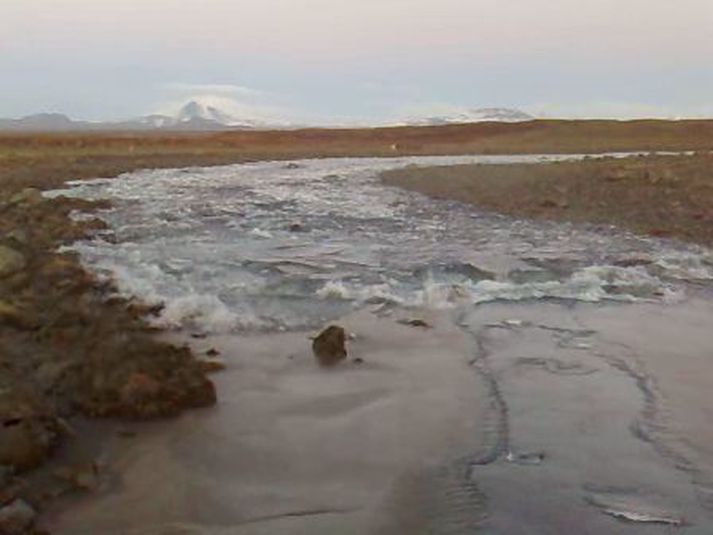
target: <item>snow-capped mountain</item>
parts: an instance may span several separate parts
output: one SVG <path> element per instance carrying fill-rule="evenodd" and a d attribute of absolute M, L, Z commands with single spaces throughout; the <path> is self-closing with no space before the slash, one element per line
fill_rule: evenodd
<path fill-rule="evenodd" d="M 227 113 L 214 106 L 203 104 L 195 100 L 191 100 L 182 106 L 175 117 L 176 122 L 182 123 L 199 120 L 215 122 L 226 125 L 230 125 L 236 122 L 236 119 L 231 116 Z"/>
<path fill-rule="evenodd" d="M 204 130 L 241 129 L 264 128 L 276 125 L 263 121 L 241 118 L 235 116 L 213 105 L 196 100 L 191 100 L 184 104 L 174 114 L 152 114 L 138 118 L 136 121 L 147 127 L 165 129 Z"/>
<path fill-rule="evenodd" d="M 408 125 L 438 125 L 479 122 L 521 122 L 534 120 L 534 117 L 520 110 L 507 108 L 482 108 L 458 110 L 436 115 L 428 115 L 408 118 L 402 122 Z"/>

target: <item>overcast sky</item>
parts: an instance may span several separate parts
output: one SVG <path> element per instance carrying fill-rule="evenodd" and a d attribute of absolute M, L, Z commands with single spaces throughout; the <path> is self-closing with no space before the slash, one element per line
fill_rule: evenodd
<path fill-rule="evenodd" d="M 380 119 L 473 107 L 499 106 L 520 108 L 539 115 L 576 117 L 713 116 L 713 0 L 0 0 L 0 116 L 18 116 L 41 111 L 60 111 L 79 118 L 101 119 L 130 117 L 156 111 L 168 111 L 192 96 L 206 96 L 248 115 L 321 120 L 351 118 Z"/>

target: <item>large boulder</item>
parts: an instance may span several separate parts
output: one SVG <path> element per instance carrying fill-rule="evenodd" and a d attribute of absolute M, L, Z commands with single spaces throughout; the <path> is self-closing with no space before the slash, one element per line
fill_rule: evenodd
<path fill-rule="evenodd" d="M 346 339 L 346 334 L 344 329 L 339 326 L 333 325 L 328 327 L 315 338 L 312 345 L 313 352 L 320 365 L 325 366 L 331 366 L 347 358 L 347 353 L 345 345 Z"/>

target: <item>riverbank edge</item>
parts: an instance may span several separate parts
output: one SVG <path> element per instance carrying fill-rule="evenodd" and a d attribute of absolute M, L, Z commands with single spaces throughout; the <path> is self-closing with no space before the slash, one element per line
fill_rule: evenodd
<path fill-rule="evenodd" d="M 664 155 L 639 155 L 622 158 L 587 158 L 577 161 L 511 164 L 505 165 L 483 164 L 431 167 L 411 167 L 384 172 L 380 176 L 383 184 L 413 191 L 435 198 L 464 202 L 488 211 L 526 219 L 540 219 L 588 225 L 613 226 L 644 236 L 674 239 L 713 248 L 713 153 L 703 152 L 692 154 Z"/>
<path fill-rule="evenodd" d="M 6 520 L 13 530 L 19 520 L 28 534 L 41 533 L 33 528 L 40 513 L 57 497 L 92 486 L 98 468 L 95 462 L 63 467 L 49 477 L 43 468 L 58 450 L 65 450 L 82 441 L 71 421 L 76 417 L 145 420 L 178 416 L 183 410 L 213 406 L 217 401 L 216 389 L 207 375 L 213 368 L 188 348 L 161 341 L 147 319 L 158 311 L 135 299 L 118 298 L 113 281 L 98 279 L 83 267 L 77 254 L 61 251 L 61 247 L 107 230 L 103 220 L 91 215 L 111 205 L 105 201 L 92 202 L 64 197 L 45 198 L 41 191 L 62 188 L 68 181 L 115 177 L 144 168 L 174 168 L 181 165 L 213 166 L 244 162 L 240 157 L 185 155 L 176 161 L 157 154 L 155 158 L 143 156 L 139 159 L 74 162 L 70 176 L 63 160 L 20 172 L 24 179 L 11 175 L 0 183 L 0 424 L 0 532 Z M 88 216 L 74 221 L 70 214 L 76 210 Z"/>

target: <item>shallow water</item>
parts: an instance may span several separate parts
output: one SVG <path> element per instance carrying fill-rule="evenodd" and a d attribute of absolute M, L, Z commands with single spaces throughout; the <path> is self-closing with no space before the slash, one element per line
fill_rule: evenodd
<path fill-rule="evenodd" d="M 112 180 L 80 182 L 64 194 L 113 199 L 114 208 L 104 214 L 111 232 L 74 245 L 89 267 L 117 278 L 120 291 L 167 305 L 156 323 L 190 332 L 224 333 L 199 343 L 217 346 L 227 357 L 229 372 L 217 378 L 221 402 L 216 412 L 198 412 L 144 431 L 145 438 L 115 456 L 123 485 L 58 512 L 51 518 L 58 533 L 491 533 L 505 535 L 567 533 L 713 533 L 713 433 L 710 424 L 713 355 L 709 355 L 713 322 L 713 259 L 710 249 L 636 236 L 609 229 L 520 221 L 382 186 L 377 173 L 397 166 L 538 160 L 544 157 L 492 157 L 304 160 L 288 166 L 283 162 L 265 162 L 206 169 L 143 171 Z M 312 363 L 304 332 L 337 318 L 357 335 L 349 350 L 367 363 L 324 375 Z M 434 330 L 412 328 L 399 320 L 421 316 L 434 323 Z"/>
<path fill-rule="evenodd" d="M 315 327 L 366 303 L 377 301 L 442 308 L 490 301 L 556 297 L 586 301 L 651 299 L 667 302 L 681 297 L 685 280 L 713 280 L 713 262 L 709 251 L 605 230 L 593 232 L 561 224 L 533 223 L 479 212 L 457 203 L 427 199 L 419 195 L 381 186 L 378 172 L 408 165 L 440 165 L 474 162 L 502 163 L 543 160 L 543 156 L 429 157 L 388 159 L 339 159 L 305 160 L 289 166 L 282 162 L 265 162 L 201 169 L 140 171 L 114 180 L 79 182 L 66 193 L 91 198 L 110 198 L 116 207 L 102 215 L 111 225 L 110 241 L 95 240 L 74 245 L 88 265 L 117 277 L 121 291 L 167 305 L 159 321 L 162 326 L 195 328 L 211 332 Z"/>

